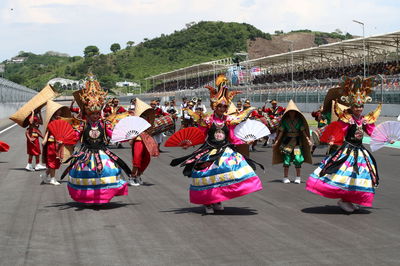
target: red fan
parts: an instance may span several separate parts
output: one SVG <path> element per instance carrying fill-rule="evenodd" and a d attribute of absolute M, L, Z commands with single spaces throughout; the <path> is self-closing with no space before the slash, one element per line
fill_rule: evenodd
<path fill-rule="evenodd" d="M 341 126 L 339 121 L 334 121 L 336 122 L 333 122 L 327 126 L 320 139 L 320 142 L 327 143 L 333 142 L 333 144 L 341 146 L 343 143 L 344 138 L 344 134 Z"/>
<path fill-rule="evenodd" d="M 195 127 L 189 127 L 180 130 L 176 132 L 172 135 L 169 137 L 164 146 L 167 147 L 176 147 L 189 146 L 193 146 L 204 143 L 205 140 L 205 136 L 203 132 L 199 129 Z"/>
<path fill-rule="evenodd" d="M 71 125 L 67 122 L 63 120 L 54 120 L 48 124 L 48 128 L 50 132 L 55 137 L 56 141 L 62 143 L 66 145 L 73 145 L 77 143 L 77 140 L 76 135 Z"/>
<path fill-rule="evenodd" d="M 7 143 L 3 142 L 0 141 L 0 152 L 8 152 L 10 147 Z"/>

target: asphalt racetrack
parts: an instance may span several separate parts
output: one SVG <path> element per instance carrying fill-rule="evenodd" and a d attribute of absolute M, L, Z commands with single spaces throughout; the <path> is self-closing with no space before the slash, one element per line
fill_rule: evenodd
<path fill-rule="evenodd" d="M 129 187 L 129 195 L 115 198 L 108 205 L 88 207 L 73 201 L 69 196 L 65 181 L 59 186 L 41 185 L 40 172 L 28 172 L 24 170 L 27 160 L 24 128 L 14 127 L 0 135 L 0 140 L 10 144 L 11 151 L 0 154 L 0 265 L 400 265 L 400 149 L 384 148 L 374 153 L 379 169 L 381 184 L 377 191 L 373 208 L 363 208 L 355 214 L 345 214 L 337 205 L 337 200 L 324 198 L 305 191 L 304 181 L 317 165 L 304 165 L 302 171 L 303 183 L 299 185 L 280 183 L 283 173 L 282 166 L 271 166 L 271 148 L 258 147 L 258 152 L 252 152 L 250 157 L 266 166 L 265 174 L 261 169 L 256 170 L 263 182 L 264 190 L 223 203 L 226 211 L 206 216 L 201 206 L 190 204 L 188 198 L 189 180 L 183 176 L 181 167 L 169 167 L 171 159 L 189 153 L 192 149 L 165 148 L 159 158 L 154 158 L 143 177 L 145 184 L 139 187 Z M 123 149 L 112 149 L 131 166 L 131 148 L 125 143 Z M 322 160 L 326 148 L 318 148 L 313 159 L 315 164 Z M 290 173 L 293 179 L 295 168 L 291 168 Z"/>

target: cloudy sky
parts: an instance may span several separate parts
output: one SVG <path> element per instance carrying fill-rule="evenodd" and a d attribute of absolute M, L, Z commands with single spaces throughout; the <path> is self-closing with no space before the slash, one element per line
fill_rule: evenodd
<path fill-rule="evenodd" d="M 386 33 L 400 30 L 400 1 L 393 0 L 250 0 L 132 0 L 0 0 L 0 62 L 18 54 L 19 51 L 28 51 L 39 54 L 50 50 L 82 56 L 84 48 L 89 45 L 97 45 L 102 53 L 109 53 L 111 44 L 117 42 L 124 48 L 127 41 L 139 42 L 146 38 L 152 38 L 184 28 L 186 23 L 191 22 L 208 21 L 245 22 L 253 25 L 265 32 L 272 33 L 276 30 L 288 31 L 298 29 L 308 29 L 331 32 L 337 29 L 356 35 L 363 35 L 361 26 L 351 21 L 355 19 L 364 22 L 367 36 Z"/>

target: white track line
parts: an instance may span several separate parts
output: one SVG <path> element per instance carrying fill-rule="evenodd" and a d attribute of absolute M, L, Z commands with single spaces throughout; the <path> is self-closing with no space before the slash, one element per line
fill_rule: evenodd
<path fill-rule="evenodd" d="M 0 134 L 1 134 L 12 128 L 17 125 L 16 123 L 12 125 L 1 131 L 0 130 Z"/>

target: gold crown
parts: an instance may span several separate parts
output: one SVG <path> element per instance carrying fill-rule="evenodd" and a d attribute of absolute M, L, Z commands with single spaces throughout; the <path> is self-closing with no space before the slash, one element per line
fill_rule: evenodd
<path fill-rule="evenodd" d="M 344 90 L 344 96 L 341 97 L 341 100 L 351 105 L 360 106 L 364 105 L 367 102 L 372 102 L 372 97 L 368 96 L 371 92 L 374 85 L 374 80 L 372 77 L 364 79 L 360 77 L 352 78 L 347 78 L 344 82 L 342 86 Z"/>
<path fill-rule="evenodd" d="M 227 85 L 226 87 L 227 79 L 224 75 L 220 74 L 217 78 L 216 80 L 216 84 L 218 89 L 215 89 L 214 87 L 207 85 L 208 86 L 204 86 L 209 89 L 210 95 L 210 105 L 213 110 L 220 104 L 224 105 L 229 106 L 234 96 L 241 93 L 240 91 L 233 91 L 229 92 Z"/>
<path fill-rule="evenodd" d="M 99 82 L 95 79 L 95 76 L 91 73 L 89 73 L 85 83 L 85 87 L 81 95 L 81 99 L 84 104 L 87 111 L 92 112 L 101 111 L 105 101 L 105 96 L 108 94 L 101 87 Z"/>

